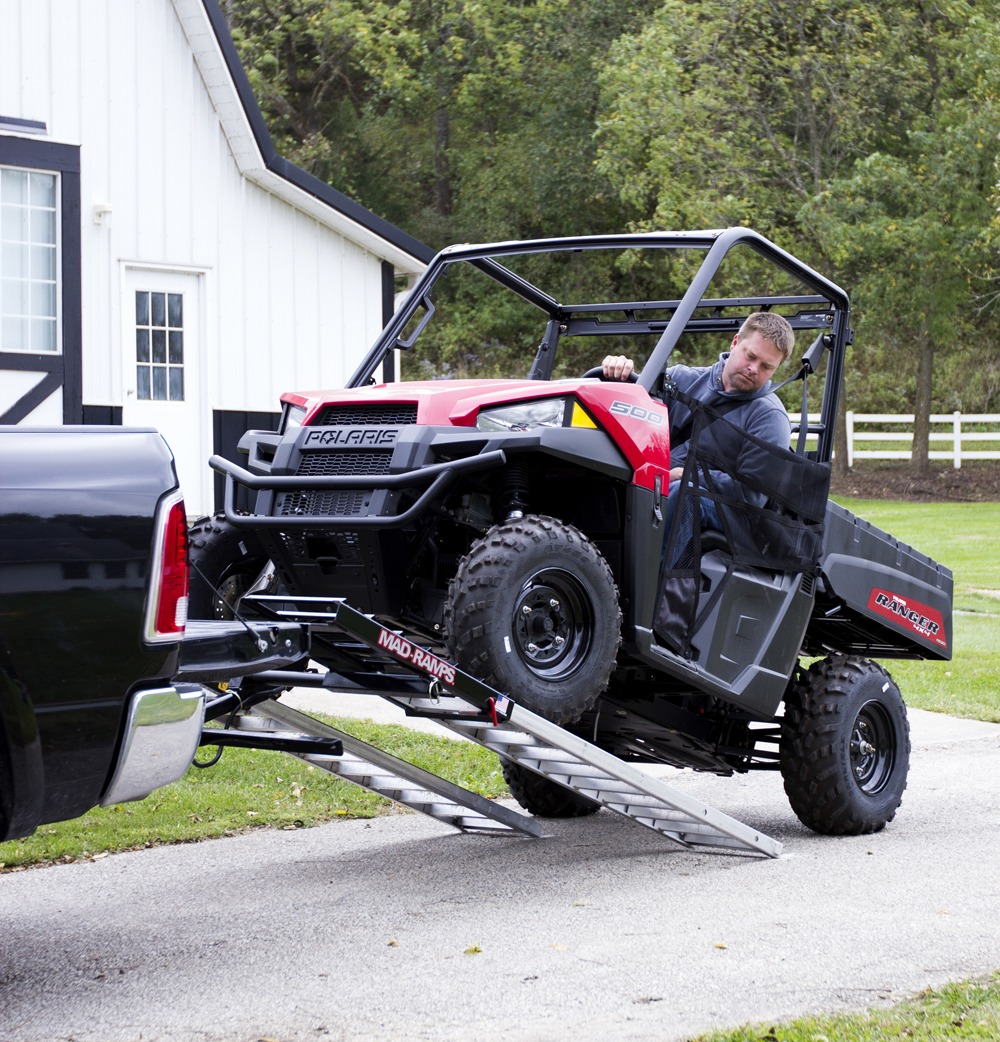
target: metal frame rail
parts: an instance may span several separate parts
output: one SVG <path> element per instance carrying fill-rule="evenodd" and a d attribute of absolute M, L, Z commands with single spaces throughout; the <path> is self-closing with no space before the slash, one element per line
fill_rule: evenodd
<path fill-rule="evenodd" d="M 307 763 L 361 787 L 425 814 L 467 833 L 509 834 L 515 831 L 537 839 L 545 836 L 544 828 L 537 820 L 507 808 L 375 747 L 275 700 L 269 700 L 252 707 L 249 717 L 240 717 L 233 723 L 238 727 L 256 725 L 267 729 L 339 740 L 343 751 L 339 754 L 287 751 Z"/>
<path fill-rule="evenodd" d="M 374 693 L 403 707 L 409 715 L 434 718 L 441 725 L 688 848 L 724 849 L 780 857 L 782 843 L 678 790 L 522 706 L 438 656 L 335 598 L 250 595 L 242 602 L 266 615 L 310 625 L 315 635 L 342 634 L 362 642 L 336 642 L 337 671 L 322 673 L 265 672 L 253 679 L 259 683 Z M 344 740 L 345 751 L 360 759 L 370 758 L 371 747 L 351 748 L 355 740 L 287 707 L 269 701 L 260 711 L 287 729 Z M 492 801 L 484 800 L 475 811 L 496 819 L 514 813 Z M 353 781 L 354 768 L 346 772 L 325 765 L 337 757 L 320 757 L 323 767 Z M 508 819 L 507 826 L 532 835 L 541 834 Z M 462 789 L 448 783 L 450 799 Z M 424 808 L 398 796 L 391 797 L 418 809 Z M 414 678 L 413 673 L 425 678 L 424 685 Z M 436 777 L 421 771 L 426 780 Z M 301 758 L 315 762 L 308 753 Z"/>

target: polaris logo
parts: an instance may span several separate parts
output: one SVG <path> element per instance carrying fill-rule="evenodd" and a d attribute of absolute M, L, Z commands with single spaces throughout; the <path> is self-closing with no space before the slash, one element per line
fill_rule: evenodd
<path fill-rule="evenodd" d="M 378 647 L 383 648 L 402 661 L 411 665 L 450 686 L 455 685 L 456 671 L 454 666 L 406 640 L 399 635 L 383 628 L 380 632 L 377 641 Z"/>
<path fill-rule="evenodd" d="M 398 436 L 398 429 L 392 428 L 379 429 L 343 427 L 339 428 L 326 428 L 308 432 L 302 448 L 312 448 L 336 446 L 384 446 L 394 444 Z"/>
<path fill-rule="evenodd" d="M 943 630 L 943 619 L 939 612 L 921 603 L 894 593 L 873 587 L 869 600 L 868 607 L 880 615 L 904 626 L 920 636 L 933 641 L 944 648 L 948 645 Z"/>

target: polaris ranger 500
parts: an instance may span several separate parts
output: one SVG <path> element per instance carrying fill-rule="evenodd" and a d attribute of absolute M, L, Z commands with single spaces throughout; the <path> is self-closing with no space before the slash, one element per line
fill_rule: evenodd
<path fill-rule="evenodd" d="M 873 658 L 951 658 L 951 571 L 828 500 L 830 464 L 846 352 L 852 339 L 848 296 L 836 285 L 750 229 L 732 230 L 571 238 L 450 247 L 431 262 L 343 390 L 284 394 L 280 430 L 247 432 L 244 468 L 215 456 L 211 465 L 226 476 L 225 513 L 193 529 L 194 614 L 225 614 L 251 588 L 344 600 L 396 632 L 624 760 L 663 763 L 721 774 L 779 768 L 794 812 L 813 830 L 841 835 L 878 831 L 894 816 L 907 781 L 909 741 L 905 706 L 894 680 Z M 797 333 L 798 349 L 783 374 L 793 433 L 790 447 L 755 442 L 718 411 L 686 401 L 692 422 L 672 433 L 669 416 L 679 393 L 663 375 L 670 364 L 713 362 L 750 312 L 781 313 Z M 538 815 L 588 814 L 597 804 L 511 761 L 504 774 L 517 800 Z M 687 441 L 687 461 L 672 533 L 664 532 L 672 434 Z M 638 359 L 633 382 L 604 382 L 598 362 L 612 350 Z M 334 672 L 342 659 L 336 643 L 314 634 L 311 657 Z M 699 531 L 699 496 L 713 500 L 723 531 Z"/>

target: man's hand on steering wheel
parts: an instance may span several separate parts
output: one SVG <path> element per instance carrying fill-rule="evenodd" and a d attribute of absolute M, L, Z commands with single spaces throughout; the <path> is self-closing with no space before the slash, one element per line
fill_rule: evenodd
<path fill-rule="evenodd" d="M 635 363 L 623 354 L 608 354 L 600 366 L 585 372 L 583 376 L 599 376 L 604 380 L 618 380 L 633 383 L 640 378 L 635 375 Z"/>

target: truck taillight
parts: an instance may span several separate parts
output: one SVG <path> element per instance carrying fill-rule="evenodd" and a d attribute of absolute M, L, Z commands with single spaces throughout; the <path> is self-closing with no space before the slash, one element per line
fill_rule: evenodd
<path fill-rule="evenodd" d="M 186 515 L 182 495 L 177 492 L 161 501 L 157 515 L 155 543 L 150 578 L 150 587 L 146 618 L 145 637 L 147 642 L 154 643 L 178 641 L 183 634 L 187 617 L 189 572 L 188 568 Z"/>

